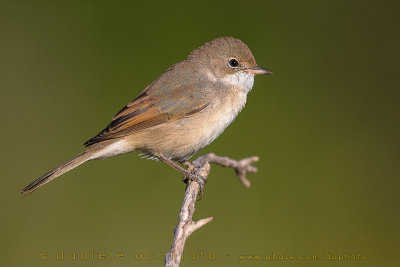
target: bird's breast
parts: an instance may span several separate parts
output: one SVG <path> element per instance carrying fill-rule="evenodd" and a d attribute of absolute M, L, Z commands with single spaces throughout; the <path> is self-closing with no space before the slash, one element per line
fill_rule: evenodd
<path fill-rule="evenodd" d="M 189 142 L 193 146 L 193 150 L 197 151 L 198 150 L 209 144 L 219 136 L 233 121 L 244 106 L 246 102 L 247 94 L 241 91 L 234 94 L 231 94 L 221 99 L 217 99 L 212 102 L 210 106 L 203 111 L 189 118 L 180 121 L 179 124 L 185 129 L 186 133 L 193 141 Z"/>
<path fill-rule="evenodd" d="M 148 155 L 154 155 L 160 153 L 169 158 L 176 160 L 186 160 L 199 150 L 209 144 L 219 136 L 236 117 L 245 104 L 247 96 L 247 92 L 243 90 L 234 90 L 230 93 L 223 95 L 216 95 L 207 107 L 203 110 L 190 116 L 151 128 L 145 131 L 137 133 L 131 141 L 137 149 L 144 151 Z"/>

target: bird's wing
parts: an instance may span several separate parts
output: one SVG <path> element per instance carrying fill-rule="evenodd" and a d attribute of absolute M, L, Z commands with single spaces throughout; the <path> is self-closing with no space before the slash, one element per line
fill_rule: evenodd
<path fill-rule="evenodd" d="M 93 138 L 85 142 L 85 146 L 89 146 L 93 144 L 101 141 L 123 137 L 145 129 L 193 115 L 203 110 L 209 105 L 211 98 L 204 94 L 204 90 L 195 84 L 188 85 L 186 82 L 169 90 L 162 89 L 162 84 L 153 83 L 146 88 L 141 94 L 117 113 L 108 126 Z M 160 90 L 155 90 L 155 86 Z"/>

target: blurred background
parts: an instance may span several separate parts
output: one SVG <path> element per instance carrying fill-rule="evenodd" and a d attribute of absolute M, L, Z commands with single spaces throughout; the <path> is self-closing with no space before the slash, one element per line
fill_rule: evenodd
<path fill-rule="evenodd" d="M 148 1 L 139 3 L 132 1 L 3 1 L 0 10 L 0 74 L 2 129 L 1 133 L 0 266 L 162 266 L 164 261 L 158 257 L 169 251 L 185 189 L 180 174 L 165 164 L 142 159 L 134 153 L 87 163 L 59 178 L 27 197 L 18 194 L 22 188 L 44 173 L 81 151 L 83 143 L 105 127 L 117 111 L 139 94 L 142 89 L 173 64 L 186 58 L 190 51 L 217 37 L 232 36 L 239 38 L 249 45 L 259 64 L 272 70 L 274 75 L 257 77 L 246 106 L 233 124 L 216 141 L 196 155 L 212 152 L 237 159 L 255 155 L 260 157 L 258 174 L 248 174 L 253 185 L 248 190 L 237 181 L 234 171 L 216 166 L 212 168 L 203 198 L 196 206 L 195 220 L 213 216 L 214 221 L 194 233 L 187 241 L 182 266 L 231 266 L 260 265 L 309 266 L 325 264 L 332 266 L 398 266 L 399 234 L 400 143 L 399 138 L 400 1 L 225 1 L 214 2 Z M 88 259 L 80 259 L 81 252 L 88 255 Z"/>

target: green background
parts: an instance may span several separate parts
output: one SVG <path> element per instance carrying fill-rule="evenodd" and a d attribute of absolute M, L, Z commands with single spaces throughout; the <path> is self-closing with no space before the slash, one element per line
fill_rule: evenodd
<path fill-rule="evenodd" d="M 197 155 L 212 152 L 237 159 L 254 155 L 259 155 L 258 174 L 248 174 L 253 186 L 248 190 L 238 182 L 233 171 L 216 166 L 212 168 L 203 199 L 196 205 L 195 220 L 213 216 L 214 221 L 193 234 L 187 241 L 183 266 L 314 266 L 399 266 L 399 145 L 400 1 L 263 1 L 180 2 L 92 1 L 0 1 L 0 57 L 1 119 L 0 266 L 162 266 L 164 262 L 156 257 L 169 249 L 184 193 L 181 175 L 165 164 L 142 159 L 133 153 L 85 164 L 24 198 L 18 192 L 31 181 L 82 150 L 82 143 L 106 126 L 114 114 L 171 65 L 186 58 L 191 50 L 217 37 L 232 36 L 242 39 L 252 50 L 259 64 L 272 70 L 274 75 L 257 77 L 246 106 L 233 124 L 213 143 Z M 106 260 L 70 260 L 67 253 L 107 253 Z M 332 260 L 307 260 L 300 257 L 330 254 Z M 295 260 L 265 260 L 274 255 L 295 256 Z M 338 260 L 333 257 L 362 255 L 365 260 Z M 240 260 L 240 255 L 261 255 L 264 260 Z M 55 258 L 62 250 L 65 254 L 63 261 Z M 123 260 L 116 260 L 115 253 L 125 254 Z M 47 260 L 40 259 L 41 252 L 47 253 Z M 193 261 L 188 255 L 193 253 L 197 256 Z"/>

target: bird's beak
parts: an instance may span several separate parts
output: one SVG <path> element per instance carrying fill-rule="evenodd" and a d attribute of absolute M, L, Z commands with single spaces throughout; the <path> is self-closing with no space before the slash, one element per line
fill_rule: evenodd
<path fill-rule="evenodd" d="M 252 68 L 247 68 L 245 71 L 250 74 L 274 74 L 269 70 L 260 66 L 257 66 Z"/>

